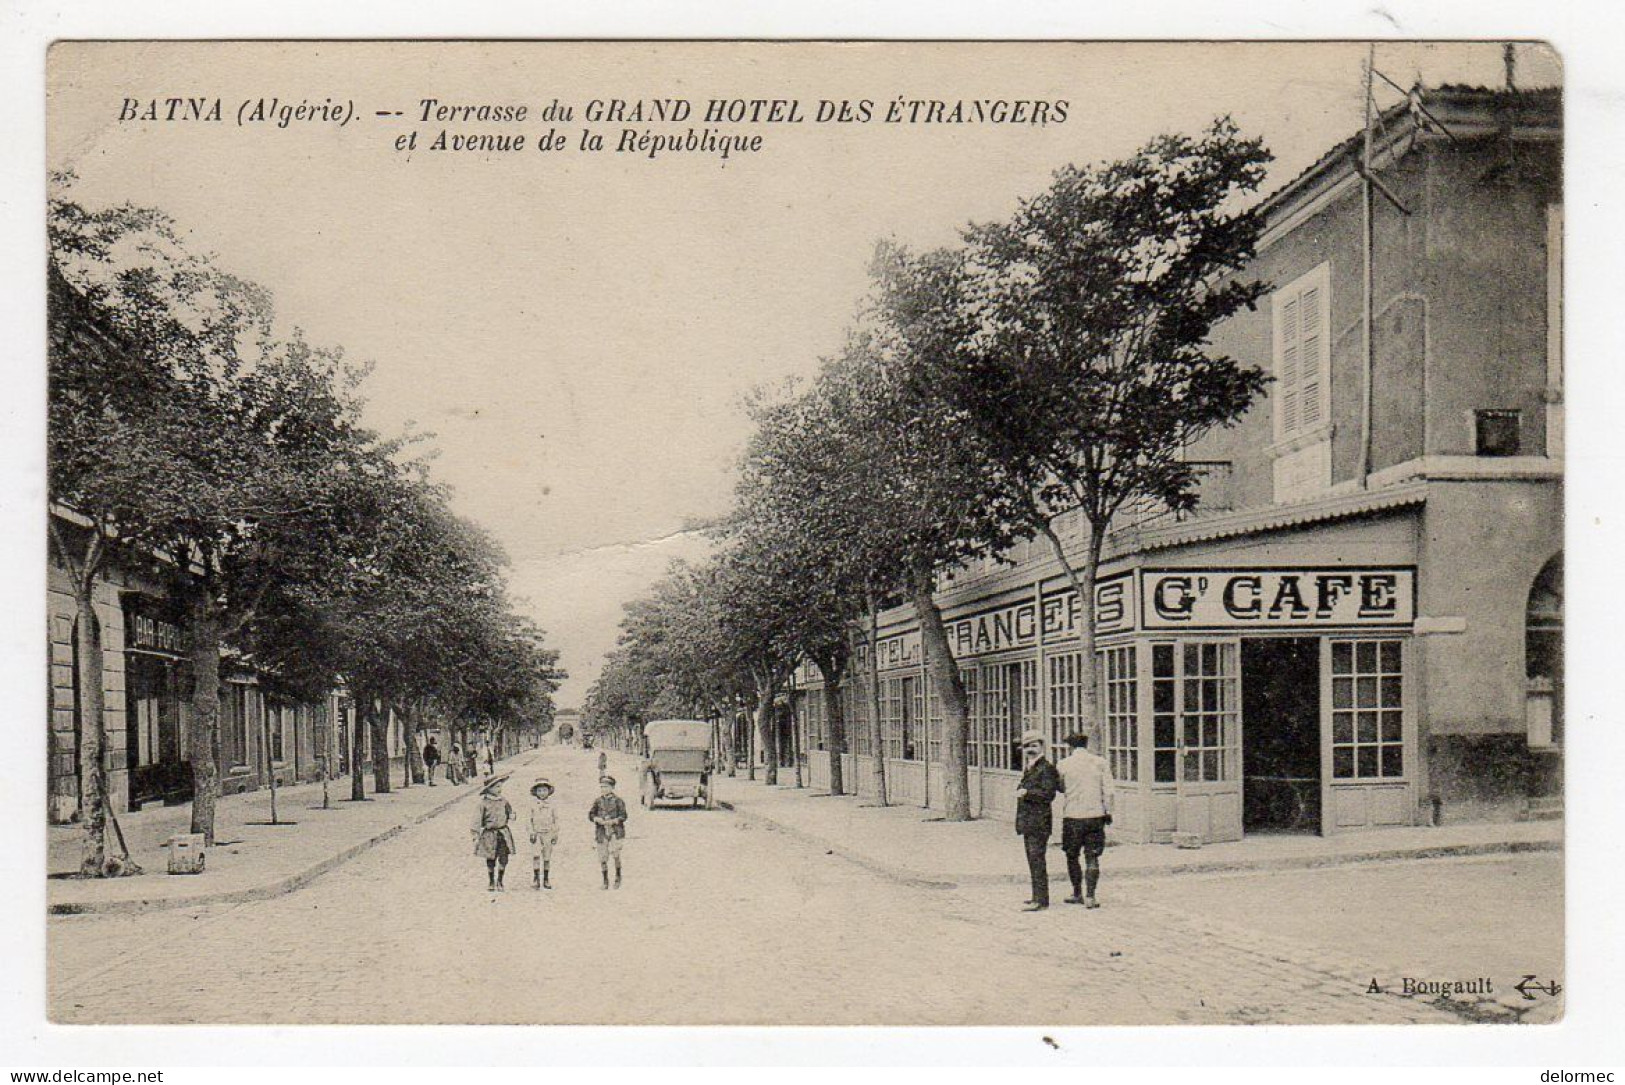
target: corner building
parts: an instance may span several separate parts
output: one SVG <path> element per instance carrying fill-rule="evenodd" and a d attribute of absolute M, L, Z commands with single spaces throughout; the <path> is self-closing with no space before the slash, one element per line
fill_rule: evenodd
<path fill-rule="evenodd" d="M 1426 114 L 1401 107 L 1382 116 L 1372 171 L 1390 195 L 1372 195 L 1369 353 L 1367 349 L 1365 202 L 1357 166 L 1364 134 L 1355 134 L 1265 201 L 1266 229 L 1248 275 L 1272 286 L 1264 300 L 1216 328 L 1212 347 L 1271 373 L 1271 386 L 1236 427 L 1212 434 L 1186 451 L 1202 475 L 1200 510 L 1182 518 L 1152 507 L 1126 511 L 1108 540 L 1097 590 L 1095 660 L 1078 652 L 1079 605 L 1045 543 L 1020 544 L 1005 558 L 943 576 L 939 598 L 971 704 L 971 801 L 978 816 L 1013 818 L 1020 732 L 1041 727 L 1057 741 L 1081 727 L 1077 695 L 1083 666 L 1097 667 L 1101 734 L 1118 784 L 1114 827 L 1120 839 L 1159 843 L 1187 833 L 1213 843 L 1262 832 L 1335 833 L 1392 826 L 1561 815 L 1563 729 L 1562 618 L 1561 100 L 1558 92 L 1445 87 L 1425 93 Z M 885 757 L 890 801 L 941 806 L 941 711 L 930 691 L 911 609 L 883 612 L 878 649 L 883 750 L 869 748 L 867 652 L 860 652 L 847 681 L 848 751 L 830 751 L 816 668 L 797 671 L 796 700 L 814 786 L 827 786 L 830 757 L 845 756 L 848 787 L 871 788 L 870 757 Z M 1081 555 L 1085 526 L 1072 513 L 1056 526 Z"/>

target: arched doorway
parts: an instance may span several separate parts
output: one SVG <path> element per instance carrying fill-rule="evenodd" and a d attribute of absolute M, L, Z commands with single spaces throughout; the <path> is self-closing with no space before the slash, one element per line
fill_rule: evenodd
<path fill-rule="evenodd" d="M 1529 594 L 1526 612 L 1526 715 L 1530 747 L 1536 749 L 1556 749 L 1561 747 L 1563 738 L 1563 557 L 1559 554 L 1547 562 L 1535 579 Z"/>

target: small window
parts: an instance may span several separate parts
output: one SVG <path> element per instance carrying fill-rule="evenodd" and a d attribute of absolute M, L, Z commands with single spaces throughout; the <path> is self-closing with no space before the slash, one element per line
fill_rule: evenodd
<path fill-rule="evenodd" d="M 1475 412 L 1476 454 L 1480 456 L 1517 456 L 1520 452 L 1520 412 L 1516 410 L 1480 410 Z"/>

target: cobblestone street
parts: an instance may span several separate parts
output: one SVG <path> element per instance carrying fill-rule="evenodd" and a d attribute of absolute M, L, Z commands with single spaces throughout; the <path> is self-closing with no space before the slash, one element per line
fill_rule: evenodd
<path fill-rule="evenodd" d="M 563 833 L 554 866 L 555 891 L 535 892 L 523 854 L 510 869 L 507 893 L 486 893 L 483 865 L 468 851 L 468 803 L 410 830 L 298 891 L 269 901 L 132 915 L 54 917 L 50 921 L 51 1017 L 58 1022 L 409 1023 L 1093 1024 L 1269 1022 L 1332 1023 L 1452 1022 L 1465 1018 L 1418 1000 L 1366 993 L 1375 964 L 1306 940 L 1302 926 L 1282 936 L 1233 919 L 1234 908 L 1190 908 L 1167 880 L 1125 884 L 1095 913 L 1060 906 L 1036 915 L 1019 912 L 1019 892 L 1005 886 L 919 887 L 880 875 L 722 811 L 632 808 L 623 890 L 601 891 L 585 811 L 592 795 L 595 753 L 550 748 L 519 762 L 510 793 L 517 806 L 530 775 L 545 770 L 558 785 Z M 1451 876 L 1448 864 L 1430 864 L 1427 876 L 1435 885 Z M 1229 879 L 1221 894 L 1246 894 L 1246 879 Z M 1268 895 L 1271 875 L 1258 875 L 1252 892 Z M 1212 897 L 1214 882 L 1195 882 L 1198 897 Z"/>

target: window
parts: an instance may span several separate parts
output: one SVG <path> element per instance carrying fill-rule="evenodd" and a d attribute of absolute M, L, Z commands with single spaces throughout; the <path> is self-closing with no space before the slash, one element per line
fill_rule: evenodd
<path fill-rule="evenodd" d="M 979 728 L 981 751 L 980 764 L 987 768 L 1008 769 L 1012 767 L 1011 748 L 1011 673 L 1015 668 L 1003 664 L 982 667 L 979 677 L 981 710 Z"/>
<path fill-rule="evenodd" d="M 286 723 L 291 712 L 285 705 L 268 705 L 266 709 L 267 715 L 267 732 L 269 743 L 271 761 L 275 763 L 285 761 L 285 737 Z"/>
<path fill-rule="evenodd" d="M 248 690 L 246 686 L 238 683 L 228 684 L 221 699 L 221 754 L 223 765 L 229 767 L 247 765 Z"/>
<path fill-rule="evenodd" d="M 1152 647 L 1153 778 L 1156 783 L 1221 781 L 1235 778 L 1237 750 L 1233 747 L 1239 708 L 1237 653 L 1234 643 L 1210 642 L 1186 642 L 1178 644 L 1157 644 Z"/>
<path fill-rule="evenodd" d="M 935 682 L 926 678 L 927 698 L 928 760 L 941 762 L 942 757 L 942 742 L 943 716 L 940 697 Z"/>
<path fill-rule="evenodd" d="M 1534 748 L 1552 748 L 1561 746 L 1563 737 L 1563 561 L 1560 555 L 1550 560 L 1537 577 L 1529 595 L 1526 613 L 1526 711 L 1529 745 Z"/>
<path fill-rule="evenodd" d="M 1282 441 L 1308 434 L 1326 425 L 1329 417 L 1328 397 L 1330 380 L 1329 301 L 1329 265 L 1323 264 L 1273 294 L 1275 386 L 1273 390 L 1276 440 Z"/>
<path fill-rule="evenodd" d="M 1159 783 L 1172 783 L 1176 781 L 1177 734 L 1175 652 L 1174 644 L 1157 644 L 1152 647 L 1153 663 L 1153 781 Z"/>
<path fill-rule="evenodd" d="M 921 755 L 919 726 L 923 715 L 923 695 L 922 680 L 917 677 L 903 678 L 901 685 L 900 718 L 901 757 L 911 761 L 919 760 Z"/>
<path fill-rule="evenodd" d="M 1232 755 L 1229 739 L 1235 732 L 1237 704 L 1235 645 L 1226 643 L 1197 642 L 1181 644 L 1182 671 L 1180 716 L 1182 732 L 1183 765 L 1180 778 L 1188 782 L 1211 782 L 1235 778 L 1235 766 L 1228 763 Z"/>
<path fill-rule="evenodd" d="M 979 738 L 982 732 L 983 714 L 979 685 L 979 669 L 973 665 L 961 669 L 961 679 L 966 692 L 968 716 L 967 759 L 969 765 L 980 765 Z"/>
<path fill-rule="evenodd" d="M 1478 456 L 1518 456 L 1521 450 L 1520 431 L 1521 423 L 1519 410 L 1479 410 L 1475 412 L 1475 451 Z"/>
<path fill-rule="evenodd" d="M 1081 653 L 1067 652 L 1048 657 L 1049 702 L 1052 742 L 1063 742 L 1067 736 L 1080 731 L 1084 725 L 1079 713 Z"/>
<path fill-rule="evenodd" d="M 1096 654 L 1099 664 L 1099 689 L 1104 707 L 1106 752 L 1113 776 L 1118 781 L 1137 781 L 1138 775 L 1137 665 L 1135 646 L 1129 645 L 1102 650 Z"/>
<path fill-rule="evenodd" d="M 884 748 L 884 756 L 890 759 L 900 758 L 902 750 L 901 725 L 901 679 L 892 678 L 882 680 L 881 713 Z"/>
<path fill-rule="evenodd" d="M 1395 778 L 1404 776 L 1402 684 L 1402 642 L 1395 640 L 1333 641 L 1332 646 L 1332 681 L 1333 777 L 1339 779 Z"/>
<path fill-rule="evenodd" d="M 806 741 L 810 750 L 825 750 L 827 742 L 827 726 L 825 713 L 824 692 L 822 688 L 807 690 L 803 695 L 804 699 L 802 707 Z"/>

